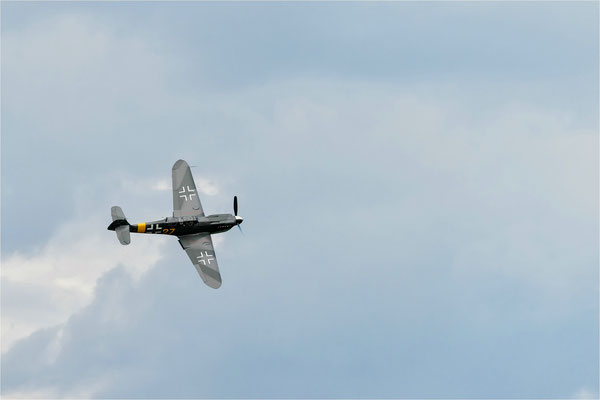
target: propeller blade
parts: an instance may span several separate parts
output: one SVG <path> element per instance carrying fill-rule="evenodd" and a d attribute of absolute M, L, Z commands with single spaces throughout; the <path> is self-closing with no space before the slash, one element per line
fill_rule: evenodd
<path fill-rule="evenodd" d="M 238 224 L 237 226 L 240 231 L 242 234 L 243 235 L 244 235 L 243 231 L 241 227 L 242 226 Z"/>
<path fill-rule="evenodd" d="M 234 200 L 233 204 L 234 210 L 234 214 L 236 217 L 238 213 L 238 209 L 237 196 L 234 196 Z"/>

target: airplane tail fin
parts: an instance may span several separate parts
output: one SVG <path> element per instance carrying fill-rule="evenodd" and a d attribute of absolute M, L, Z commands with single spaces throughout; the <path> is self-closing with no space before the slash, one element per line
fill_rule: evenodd
<path fill-rule="evenodd" d="M 121 208 L 117 206 L 113 206 L 111 209 L 111 214 L 113 222 L 109 225 L 108 230 L 114 230 L 120 243 L 123 245 L 128 245 L 130 242 L 130 225 L 126 219 L 123 212 Z"/>

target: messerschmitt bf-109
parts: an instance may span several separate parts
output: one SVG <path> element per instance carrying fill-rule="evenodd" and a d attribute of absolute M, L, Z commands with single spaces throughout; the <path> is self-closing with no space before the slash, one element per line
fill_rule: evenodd
<path fill-rule="evenodd" d="M 234 196 L 234 215 L 228 214 L 216 214 L 206 216 L 203 211 L 189 165 L 183 160 L 179 160 L 172 167 L 173 216 L 160 220 L 132 225 L 127 221 L 121 208 L 115 205 L 111 209 L 112 223 L 108 226 L 108 230 L 114 230 L 121 244 L 126 245 L 130 244 L 130 232 L 139 233 L 172 235 L 177 236 L 180 244 L 186 252 L 194 266 L 205 283 L 212 288 L 219 288 L 222 282 L 212 241 L 211 234 L 226 232 L 236 225 L 241 230 L 240 226 L 244 219 L 237 215 L 237 197 Z"/>

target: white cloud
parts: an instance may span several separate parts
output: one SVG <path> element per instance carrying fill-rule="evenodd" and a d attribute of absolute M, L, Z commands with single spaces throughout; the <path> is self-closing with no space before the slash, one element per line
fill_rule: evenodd
<path fill-rule="evenodd" d="M 196 179 L 196 184 L 197 188 L 202 192 L 200 193 L 210 196 L 214 196 L 218 195 L 220 191 L 217 183 L 213 181 L 201 178 L 200 179 Z"/>
<path fill-rule="evenodd" d="M 170 204 L 170 196 L 159 192 L 171 192 L 170 180 L 158 178 L 136 178 L 130 174 L 124 173 L 102 179 L 92 179 L 73 188 L 70 194 L 75 197 L 77 206 L 72 217 L 56 226 L 48 240 L 40 246 L 27 253 L 19 250 L 9 254 L 3 254 L 1 274 L 2 284 L 2 354 L 10 349 L 14 343 L 36 331 L 65 323 L 67 319 L 88 305 L 92 300 L 97 280 L 108 271 L 120 265 L 137 282 L 141 276 L 158 262 L 169 239 L 144 235 L 134 235 L 130 246 L 120 246 L 114 233 L 105 229 L 110 221 L 107 197 L 118 199 L 119 204 L 138 205 L 130 211 L 135 212 L 134 217 L 150 219 L 171 213 L 152 204 Z M 210 180 L 198 179 L 197 186 L 204 195 L 214 196 L 219 193 L 218 185 Z M 60 352 L 59 339 L 46 351 L 49 361 Z M 214 244 L 217 249 L 223 245 L 224 237 L 214 237 Z M 171 175 L 168 169 L 164 175 Z"/>
<path fill-rule="evenodd" d="M 10 391 L 2 396 L 5 399 L 56 399 L 62 397 L 57 394 L 56 390 L 49 388 L 37 388 L 33 389 L 23 389 Z M 86 397 L 85 395 L 81 397 Z"/>
<path fill-rule="evenodd" d="M 141 235 L 134 237 L 130 246 L 120 246 L 114 233 L 105 229 L 111 221 L 106 196 L 116 196 L 123 200 L 134 197 L 138 192 L 130 190 L 133 182 L 147 190 L 155 180 L 142 178 L 142 182 L 121 177 L 117 179 L 118 185 L 113 185 L 114 178 L 102 180 L 92 179 L 73 188 L 70 194 L 76 198 L 77 207 L 70 218 L 55 226 L 51 236 L 41 245 L 28 252 L 18 250 L 9 254 L 3 254 L 1 275 L 2 283 L 2 353 L 6 352 L 15 342 L 38 330 L 64 323 L 69 317 L 89 304 L 98 278 L 120 264 L 136 281 L 161 258 L 163 248 L 167 241 Z"/>
<path fill-rule="evenodd" d="M 573 399 L 598 399 L 598 394 L 589 388 L 584 386 L 580 388 L 577 392 L 575 392 L 573 396 L 570 397 Z"/>
<path fill-rule="evenodd" d="M 2 398 L 7 400 L 12 399 L 52 399 L 67 398 L 76 399 L 91 398 L 105 387 L 108 382 L 104 378 L 99 378 L 94 382 L 87 382 L 81 385 L 77 384 L 66 390 L 60 390 L 59 388 L 48 385 L 41 387 L 24 388 L 9 390 L 3 393 Z"/>
<path fill-rule="evenodd" d="M 46 244 L 31 254 L 16 252 L 4 258 L 2 265 L 1 277 L 4 292 L 2 310 L 2 351 L 5 352 L 15 341 L 24 337 L 37 330 L 64 322 L 71 315 L 86 306 L 91 300 L 97 279 L 107 271 L 122 264 L 133 277 L 138 278 L 159 260 L 164 241 L 151 241 L 135 237 L 135 245 L 120 246 L 113 233 L 100 228 L 107 224 L 105 216 L 96 215 L 88 216 L 80 215 L 76 219 L 64 222 Z"/>
<path fill-rule="evenodd" d="M 122 174 L 119 179 L 121 187 L 120 189 L 125 193 L 130 194 L 145 194 L 155 196 L 157 195 L 151 192 L 167 192 L 171 191 L 171 183 L 169 180 L 162 178 L 141 178 L 132 176 L 129 174 Z M 167 175 L 168 171 L 166 171 L 165 175 Z"/>
<path fill-rule="evenodd" d="M 167 191 L 171 190 L 171 184 L 168 180 L 164 179 L 160 179 L 162 180 L 155 181 L 155 183 L 151 185 L 150 184 L 151 189 L 158 191 Z M 146 187 L 148 187 L 147 184 Z"/>

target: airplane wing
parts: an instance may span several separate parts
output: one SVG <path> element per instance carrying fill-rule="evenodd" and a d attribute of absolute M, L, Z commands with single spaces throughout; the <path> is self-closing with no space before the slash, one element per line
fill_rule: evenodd
<path fill-rule="evenodd" d="M 190 235 L 180 236 L 179 241 L 189 257 L 197 271 L 206 285 L 216 289 L 220 287 L 222 282 L 215 253 L 214 248 L 210 234 L 206 233 L 199 233 Z"/>
<path fill-rule="evenodd" d="M 179 160 L 173 165 L 172 172 L 173 210 L 173 217 L 192 216 L 204 216 L 204 214 L 189 165 L 183 160 Z"/>

